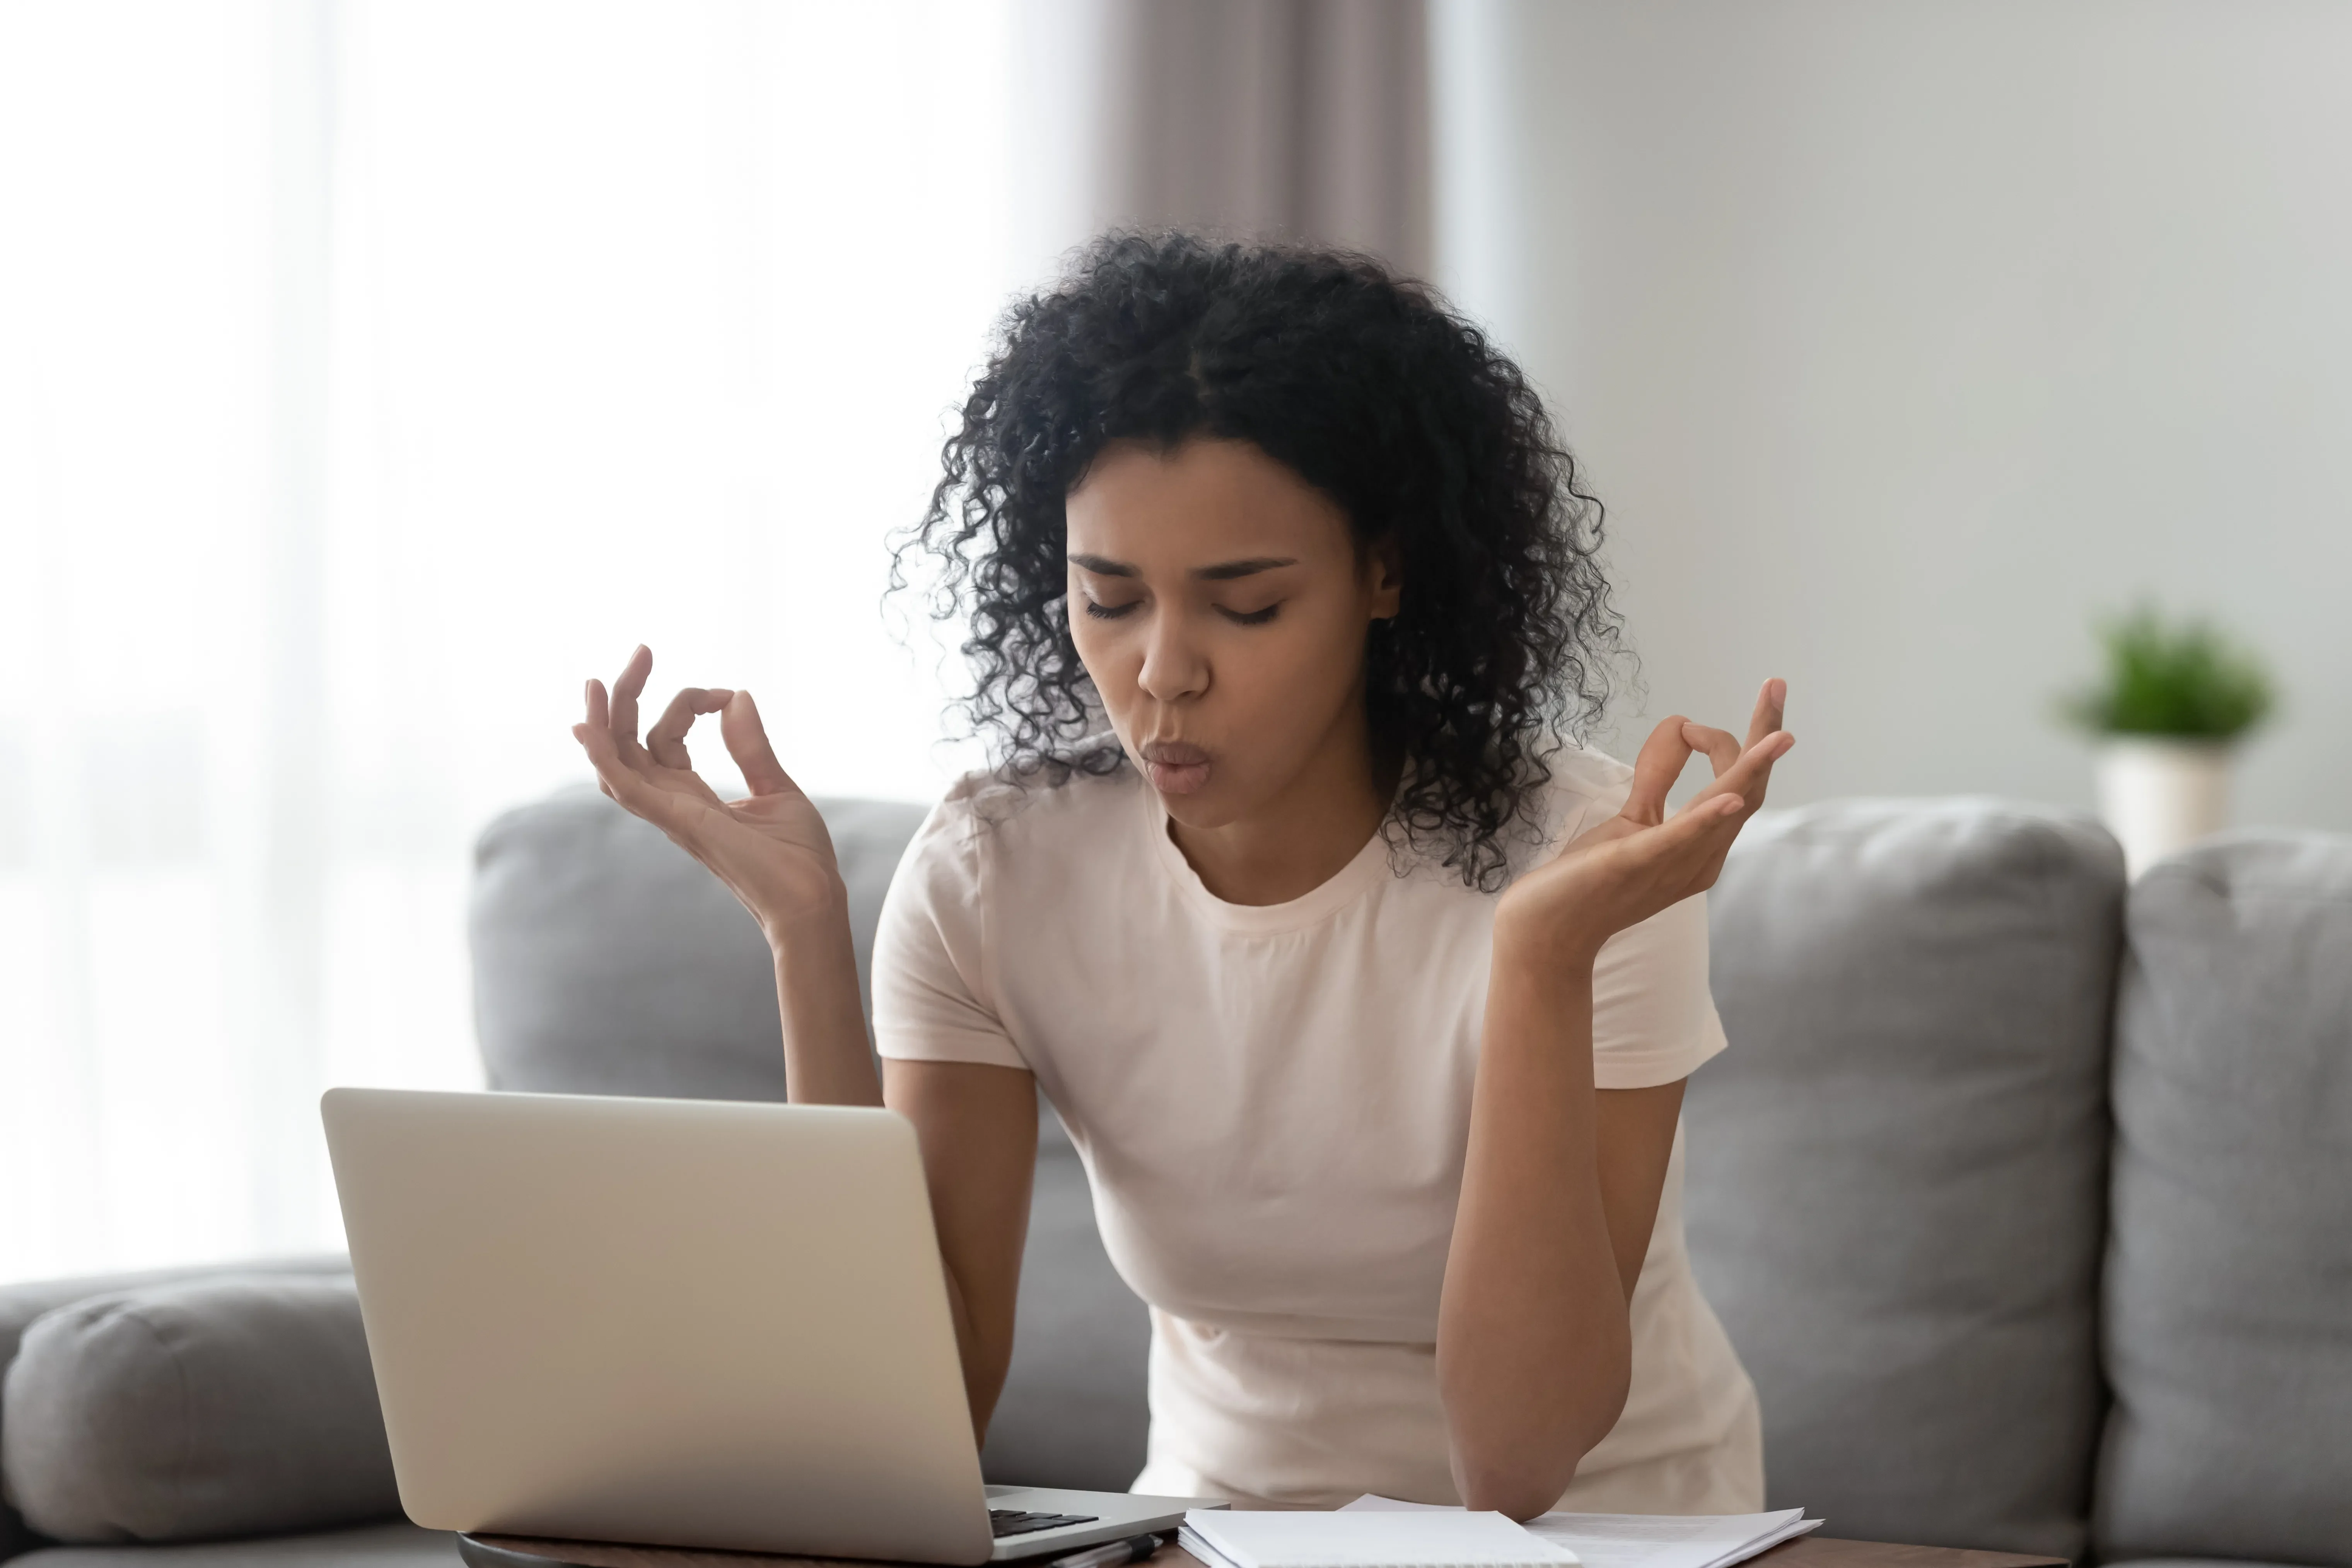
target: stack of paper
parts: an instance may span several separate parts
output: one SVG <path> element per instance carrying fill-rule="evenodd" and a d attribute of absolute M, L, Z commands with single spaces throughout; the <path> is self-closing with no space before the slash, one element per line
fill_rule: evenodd
<path fill-rule="evenodd" d="M 1529 1533 L 1502 1514 L 1455 1510 L 1396 1512 L 1244 1512 L 1195 1510 L 1185 1514 L 1179 1544 L 1210 1568 L 1564 1568 L 1579 1562 L 1575 1553 Z"/>
<path fill-rule="evenodd" d="M 1821 1521 L 1803 1518 L 1801 1509 L 1774 1512 L 1716 1516 L 1633 1515 L 1549 1513 L 1529 1521 L 1524 1529 L 1543 1540 L 1573 1552 L 1586 1568 L 1727 1568 L 1785 1541 L 1820 1527 Z M 1463 1510 L 1406 1502 L 1368 1495 L 1346 1506 L 1342 1513 L 1461 1517 Z"/>

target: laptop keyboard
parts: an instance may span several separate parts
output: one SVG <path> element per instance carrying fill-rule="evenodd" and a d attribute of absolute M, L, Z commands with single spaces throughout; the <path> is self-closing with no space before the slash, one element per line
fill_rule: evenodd
<path fill-rule="evenodd" d="M 1027 1512 L 1012 1510 L 990 1510 L 992 1535 L 997 1538 L 1005 1538 L 1063 1526 L 1096 1522 L 1097 1516 L 1071 1515 L 1045 1512 Z"/>

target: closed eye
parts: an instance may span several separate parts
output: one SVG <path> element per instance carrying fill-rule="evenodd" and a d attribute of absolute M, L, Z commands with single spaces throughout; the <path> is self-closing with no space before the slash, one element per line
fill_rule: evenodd
<path fill-rule="evenodd" d="M 1237 611 L 1222 606 L 1216 606 L 1218 613 L 1234 624 L 1247 626 L 1262 625 L 1273 621 L 1281 605 L 1281 600 L 1257 610 L 1246 612 Z"/>
<path fill-rule="evenodd" d="M 1118 605 L 1105 605 L 1087 598 L 1084 605 L 1084 613 L 1093 618 L 1103 620 L 1115 620 L 1126 616 L 1138 607 L 1141 601 L 1138 600 Z"/>

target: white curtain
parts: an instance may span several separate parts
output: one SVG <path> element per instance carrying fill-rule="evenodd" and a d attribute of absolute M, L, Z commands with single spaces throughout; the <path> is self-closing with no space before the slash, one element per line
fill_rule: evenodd
<path fill-rule="evenodd" d="M 1073 237 L 1024 226 L 1047 151 L 1021 142 L 1009 2 L 371 0 L 30 1 L 0 7 L 0 1279 L 330 1246 L 339 1235 L 313 1106 L 327 1083 L 476 1084 L 461 918 L 471 837 L 496 810 L 586 776 L 568 734 L 585 675 L 612 673 L 637 639 L 656 649 L 656 683 L 743 684 L 759 695 L 784 756 L 814 790 L 928 797 L 967 755 L 939 742 L 942 653 L 919 624 L 903 642 L 880 609 L 887 534 L 921 510 L 944 426 L 1003 299 Z"/>

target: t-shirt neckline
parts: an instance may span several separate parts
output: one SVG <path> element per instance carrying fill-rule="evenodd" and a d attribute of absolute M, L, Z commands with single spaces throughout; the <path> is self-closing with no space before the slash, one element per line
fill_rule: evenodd
<path fill-rule="evenodd" d="M 1186 900 L 1212 922 L 1241 934 L 1269 935 L 1297 931 L 1320 922 L 1360 897 L 1391 875 L 1391 847 L 1381 824 L 1349 861 L 1325 881 L 1295 900 L 1270 905 L 1242 905 L 1221 900 L 1206 888 L 1171 835 L 1171 818 L 1148 781 L 1140 781 L 1146 826 L 1157 858 Z"/>

